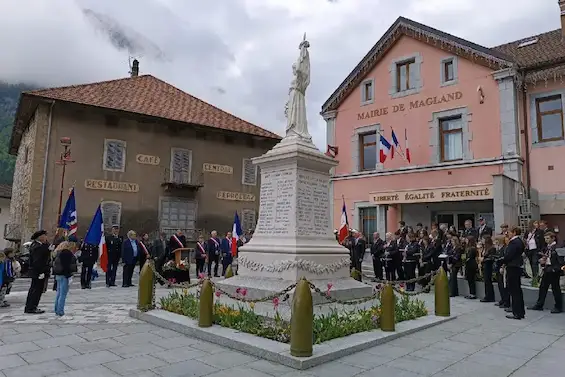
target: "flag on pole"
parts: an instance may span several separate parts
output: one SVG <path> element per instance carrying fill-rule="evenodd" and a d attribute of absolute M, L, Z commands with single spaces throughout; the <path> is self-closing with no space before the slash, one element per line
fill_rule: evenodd
<path fill-rule="evenodd" d="M 411 159 L 409 146 L 407 138 L 407 131 L 405 128 L 405 153 L 406 159 L 408 162 L 409 164 L 411 161 Z"/>
<path fill-rule="evenodd" d="M 393 145 L 391 149 L 390 155 L 392 160 L 394 156 L 394 148 L 400 149 L 399 144 L 399 142 L 393 129 L 391 127 L 392 133 L 392 137 Z"/>
<path fill-rule="evenodd" d="M 236 210 L 235 214 L 232 232 L 232 237 L 231 248 L 232 256 L 235 257 L 237 253 L 237 242 L 242 234 L 243 234 L 243 232 L 241 228 L 240 221 L 237 211 Z"/>
<path fill-rule="evenodd" d="M 341 222 L 338 235 L 338 240 L 340 244 L 346 239 L 349 233 L 349 230 L 347 217 L 345 200 L 343 198 L 343 203 L 341 217 Z"/>
<path fill-rule="evenodd" d="M 76 206 L 74 187 L 70 189 L 69 196 L 67 200 L 63 211 L 61 214 L 59 224 L 59 228 L 67 231 L 68 236 L 75 234 L 77 231 L 78 226 Z"/>
<path fill-rule="evenodd" d="M 393 148 L 391 144 L 385 139 L 383 135 L 380 135 L 380 137 L 379 160 L 381 164 L 385 162 L 387 157 L 393 150 Z"/>
<path fill-rule="evenodd" d="M 94 246 L 98 245 L 99 251 L 100 266 L 105 273 L 107 271 L 108 259 L 108 253 L 104 235 L 104 226 L 101 208 L 101 206 L 99 205 L 94 216 L 86 235 L 84 242 Z"/>

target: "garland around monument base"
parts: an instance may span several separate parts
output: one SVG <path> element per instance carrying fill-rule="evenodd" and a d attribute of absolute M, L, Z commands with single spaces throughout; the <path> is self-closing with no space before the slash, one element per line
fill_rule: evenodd
<path fill-rule="evenodd" d="M 238 258 L 238 265 L 254 271 L 281 272 L 294 268 L 319 275 L 329 273 L 333 273 L 343 268 L 350 266 L 350 258 L 346 257 L 334 263 L 324 265 L 306 260 L 289 260 L 277 261 L 271 264 L 265 265 L 255 261 L 250 260 L 243 256 Z"/>

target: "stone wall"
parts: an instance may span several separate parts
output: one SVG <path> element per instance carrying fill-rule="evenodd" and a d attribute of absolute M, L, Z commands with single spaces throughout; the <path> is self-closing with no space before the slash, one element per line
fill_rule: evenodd
<path fill-rule="evenodd" d="M 43 170 L 45 159 L 45 149 L 47 145 L 47 134 L 49 111 L 49 105 L 41 104 L 38 107 L 25 132 L 23 133 L 16 160 L 12 190 L 12 199 L 10 209 L 10 224 L 16 224 L 20 225 L 21 237 L 22 242 L 27 242 L 30 238 L 32 233 L 37 230 L 39 224 L 38 220 L 40 211 L 41 193 L 43 178 Z"/>

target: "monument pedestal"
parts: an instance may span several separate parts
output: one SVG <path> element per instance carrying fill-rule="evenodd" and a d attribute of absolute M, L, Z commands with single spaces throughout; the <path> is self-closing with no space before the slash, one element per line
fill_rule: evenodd
<path fill-rule="evenodd" d="M 350 278 L 350 251 L 336 242 L 330 221 L 331 205 L 329 195 L 329 170 L 338 163 L 334 159 L 324 155 L 312 144 L 311 140 L 297 135 L 290 134 L 266 154 L 253 159 L 254 164 L 259 165 L 261 170 L 261 187 L 258 223 L 251 241 L 239 249 L 238 276 L 216 283 L 223 289 L 234 294 L 237 288 L 246 288 L 248 297 L 259 298 L 281 291 L 303 277 L 307 279 L 324 292 L 328 290 L 328 283 L 332 286 L 330 293 L 333 297 L 345 300 L 370 296 L 372 292 L 372 287 Z M 326 303 L 319 295 L 313 295 L 315 303 Z"/>

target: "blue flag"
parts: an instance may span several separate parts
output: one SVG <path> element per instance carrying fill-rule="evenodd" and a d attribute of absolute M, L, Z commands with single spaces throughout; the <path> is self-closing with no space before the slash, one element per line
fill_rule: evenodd
<path fill-rule="evenodd" d="M 59 228 L 67 230 L 69 236 L 75 234 L 77 231 L 78 226 L 76 206 L 74 187 L 70 191 L 69 196 L 66 203 L 63 211 L 60 217 Z"/>

